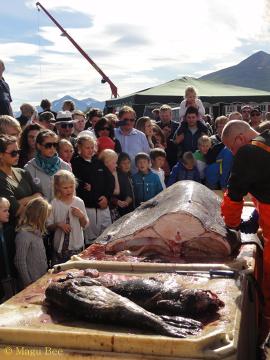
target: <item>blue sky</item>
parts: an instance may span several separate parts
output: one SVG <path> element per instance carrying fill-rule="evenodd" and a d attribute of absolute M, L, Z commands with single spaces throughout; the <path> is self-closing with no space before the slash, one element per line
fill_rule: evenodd
<path fill-rule="evenodd" d="M 139 0 L 135 2 L 120 0 L 111 1 L 107 0 L 41 0 L 42 5 L 48 10 L 104 71 L 116 85 L 121 96 L 187 75 L 196 77 L 237 63 L 258 50 L 270 52 L 269 33 L 270 6 L 267 0 L 195 0 L 191 1 L 171 0 L 164 2 Z M 18 110 L 21 103 L 28 102 L 37 105 L 43 97 L 54 100 L 68 94 L 79 99 L 90 97 L 103 101 L 111 97 L 109 85 L 100 83 L 101 77 L 86 61 L 66 38 L 60 35 L 60 31 L 43 12 L 36 11 L 35 0 L 1 0 L 0 45 L 0 58 L 4 60 L 6 67 L 5 77 L 11 88 L 14 111 Z"/>

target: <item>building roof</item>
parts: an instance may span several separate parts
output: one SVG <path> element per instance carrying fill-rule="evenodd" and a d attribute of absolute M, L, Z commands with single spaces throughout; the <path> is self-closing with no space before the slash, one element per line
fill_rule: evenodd
<path fill-rule="evenodd" d="M 183 98 L 184 93 L 187 86 L 194 86 L 197 90 L 199 96 L 202 101 L 212 103 L 222 102 L 229 103 L 237 101 L 242 102 L 248 102 L 252 101 L 257 102 L 270 101 L 270 92 L 255 89 L 220 83 L 215 81 L 197 79 L 190 77 L 183 77 L 183 78 L 170 81 L 163 84 L 142 90 L 129 95 L 106 101 L 106 106 L 117 106 L 127 104 L 137 104 L 146 105 L 154 102 L 161 103 L 175 102 L 176 103 L 180 102 Z"/>

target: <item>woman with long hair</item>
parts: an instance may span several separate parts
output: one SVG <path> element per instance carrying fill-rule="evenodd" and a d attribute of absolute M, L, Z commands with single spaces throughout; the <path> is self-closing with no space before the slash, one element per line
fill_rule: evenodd
<path fill-rule="evenodd" d="M 142 131 L 145 135 L 146 137 L 150 148 L 154 148 L 153 139 L 153 125 L 151 120 L 150 117 L 144 116 L 137 120 L 135 127 L 136 129 Z"/>
<path fill-rule="evenodd" d="M 13 260 L 15 253 L 15 229 L 18 221 L 28 203 L 33 199 L 41 196 L 41 192 L 38 186 L 33 181 L 30 175 L 24 170 L 16 167 L 19 157 L 20 151 L 15 137 L 7 135 L 0 135 L 0 191 L 1 197 L 8 199 L 10 206 L 9 210 L 10 214 L 8 223 L 5 223 L 3 227 L 3 231 L 7 249 L 7 256 L 13 277 L 15 274 L 15 270 L 13 264 Z M 5 272 L 5 268 L 4 270 L 2 261 L 0 264 L 0 279 Z"/>
<path fill-rule="evenodd" d="M 20 155 L 18 163 L 18 167 L 23 168 L 27 162 L 34 158 L 36 150 L 36 138 L 38 134 L 42 129 L 42 128 L 39 124 L 35 123 L 34 124 L 30 124 L 25 127 L 21 135 L 19 143 L 21 152 L 20 151 Z"/>
<path fill-rule="evenodd" d="M 161 128 L 157 125 L 155 121 L 152 121 L 153 133 L 153 139 L 154 147 L 159 148 L 165 149 L 166 147 L 166 139 L 164 134 Z"/>

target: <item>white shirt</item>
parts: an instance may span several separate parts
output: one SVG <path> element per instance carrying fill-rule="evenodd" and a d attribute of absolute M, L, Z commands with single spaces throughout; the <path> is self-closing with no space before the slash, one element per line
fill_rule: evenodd
<path fill-rule="evenodd" d="M 71 204 L 67 204 L 57 199 L 53 199 L 51 203 L 52 207 L 51 213 L 47 221 L 47 225 L 51 225 L 60 222 L 66 223 L 67 214 L 69 213 L 71 231 L 69 235 L 69 250 L 78 250 L 84 246 L 84 241 L 83 230 L 80 224 L 78 217 L 73 216 L 71 212 L 71 207 L 77 207 L 83 212 L 87 219 L 87 222 L 89 222 L 86 211 L 84 203 L 80 198 L 74 196 Z M 64 233 L 61 229 L 57 228 L 54 234 L 53 245 L 56 252 L 60 253 L 62 249 L 64 238 Z"/>
<path fill-rule="evenodd" d="M 199 120 L 200 120 L 204 123 L 203 117 L 205 114 L 205 109 L 201 100 L 197 98 L 195 101 L 196 105 L 198 109 L 199 115 Z M 186 99 L 185 99 L 181 102 L 179 112 L 179 122 L 181 123 L 183 120 L 185 115 L 188 108 L 186 105 Z"/>
<path fill-rule="evenodd" d="M 158 170 L 151 168 L 151 171 L 159 176 L 159 177 L 163 190 L 166 189 L 165 181 L 165 177 L 164 170 L 160 168 L 158 169 L 160 170 Z"/>

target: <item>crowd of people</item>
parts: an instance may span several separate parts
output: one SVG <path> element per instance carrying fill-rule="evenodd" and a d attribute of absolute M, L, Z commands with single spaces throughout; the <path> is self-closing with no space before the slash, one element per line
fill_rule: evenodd
<path fill-rule="evenodd" d="M 6 258 L 0 261 L 1 277 L 3 281 L 8 277 L 14 279 L 17 289 L 21 289 L 37 279 L 45 273 L 49 266 L 66 261 L 73 255 L 79 253 L 90 244 L 114 221 L 133 210 L 142 203 L 152 198 L 167 187 L 180 180 L 193 180 L 204 184 L 212 190 L 226 190 L 234 156 L 221 138 L 223 128 L 229 121 L 237 119 L 247 123 L 259 132 L 269 128 L 270 121 L 263 119 L 261 109 L 243 105 L 241 111 L 218 117 L 214 120 L 207 114 L 193 87 L 187 87 L 185 94 L 185 98 L 180 105 L 179 123 L 172 120 L 172 109 L 166 104 L 154 110 L 151 117 L 144 116 L 137 119 L 134 109 L 124 105 L 117 114 L 104 114 L 98 109 L 90 109 L 86 114 L 76 108 L 73 102 L 68 100 L 63 103 L 61 112 L 52 112 L 50 100 L 43 99 L 40 105 L 43 110 L 39 114 L 31 104 L 21 104 L 21 114 L 16 120 L 11 114 L 9 106 L 4 109 L 6 113 L 0 116 L 0 233 L 2 248 L 1 256 Z M 0 296 L 2 300 L 8 297 L 2 285 Z"/>

